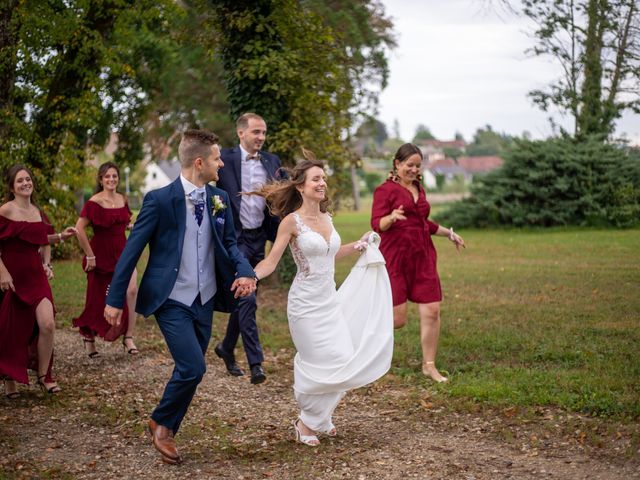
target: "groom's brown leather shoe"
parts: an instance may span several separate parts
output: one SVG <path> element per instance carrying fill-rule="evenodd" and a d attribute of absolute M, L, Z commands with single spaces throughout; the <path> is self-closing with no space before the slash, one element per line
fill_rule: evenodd
<path fill-rule="evenodd" d="M 149 433 L 150 431 L 153 446 L 161 453 L 163 462 L 171 464 L 178 464 L 182 462 L 182 459 L 178 453 L 176 444 L 171 430 L 164 426 L 158 424 L 151 418 L 148 423 Z"/>

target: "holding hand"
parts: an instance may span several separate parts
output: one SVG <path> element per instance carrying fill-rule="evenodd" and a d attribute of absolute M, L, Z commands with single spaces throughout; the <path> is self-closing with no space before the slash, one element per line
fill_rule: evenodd
<path fill-rule="evenodd" d="M 256 290 L 256 279 L 247 277 L 238 277 L 233 283 L 230 290 L 235 291 L 234 298 L 243 297 L 249 295 Z"/>
<path fill-rule="evenodd" d="M 78 232 L 76 228 L 74 227 L 67 227 L 58 235 L 60 235 L 61 241 L 63 241 L 71 237 L 76 236 Z"/>
<path fill-rule="evenodd" d="M 359 250 L 357 251 L 363 252 L 368 246 L 369 242 L 369 238 L 372 232 L 371 231 L 367 231 L 359 240 L 354 243 L 354 249 Z"/>

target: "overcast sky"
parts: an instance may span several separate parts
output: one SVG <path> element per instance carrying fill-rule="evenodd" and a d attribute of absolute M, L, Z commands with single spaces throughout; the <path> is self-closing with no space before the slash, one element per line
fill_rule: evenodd
<path fill-rule="evenodd" d="M 458 130 L 469 141 L 478 127 L 490 124 L 495 131 L 518 135 L 527 130 L 534 138 L 544 138 L 552 133 L 547 113 L 539 111 L 527 96 L 527 92 L 536 88 L 542 88 L 558 75 L 558 67 L 547 59 L 529 57 L 524 51 L 534 43 L 527 33 L 531 31 L 531 25 L 524 19 L 490 9 L 486 0 L 383 0 L 387 14 L 394 22 L 398 46 L 390 55 L 390 77 L 388 86 L 380 96 L 379 118 L 388 126 L 389 134 L 393 133 L 394 119 L 398 121 L 402 138 L 408 141 L 412 139 L 418 124 L 425 124 L 438 139 L 451 139 Z M 640 146 L 640 116 L 628 114 L 618 122 L 617 134 L 624 134 Z M 572 132 L 572 124 L 555 113 L 554 119 Z"/>

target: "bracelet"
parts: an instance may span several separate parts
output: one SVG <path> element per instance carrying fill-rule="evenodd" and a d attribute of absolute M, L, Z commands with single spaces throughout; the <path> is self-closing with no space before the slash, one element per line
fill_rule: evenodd
<path fill-rule="evenodd" d="M 64 239 L 63 238 L 62 233 L 58 233 L 57 236 L 58 234 L 59 241 L 60 243 L 64 243 Z"/>
<path fill-rule="evenodd" d="M 449 240 L 453 242 L 455 242 L 454 236 L 454 232 L 453 227 L 451 227 L 449 228 L 450 232 L 448 236 Z"/>
<path fill-rule="evenodd" d="M 88 261 L 90 260 L 94 260 L 97 258 L 94 256 L 86 256 L 86 260 Z"/>

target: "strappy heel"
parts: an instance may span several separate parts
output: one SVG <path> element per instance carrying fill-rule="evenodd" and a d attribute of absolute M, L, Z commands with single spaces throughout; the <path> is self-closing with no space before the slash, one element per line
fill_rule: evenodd
<path fill-rule="evenodd" d="M 438 383 L 445 383 L 449 381 L 450 380 L 446 377 L 442 376 L 435 367 L 435 362 L 433 361 L 425 361 L 423 364 L 422 369 L 422 373 Z M 433 366 L 433 367 L 440 376 L 440 378 L 435 378 L 432 374 L 427 371 L 427 366 Z"/>
<path fill-rule="evenodd" d="M 323 433 L 330 437 L 336 437 L 337 435 L 337 430 L 336 428 L 332 423 L 329 428 L 326 430 L 322 431 L 322 433 Z"/>
<path fill-rule="evenodd" d="M 297 442 L 313 447 L 317 447 L 320 443 L 316 435 L 303 435 L 298 426 L 299 419 L 293 420 L 293 425 L 295 430 L 296 438 L 296 442 Z"/>
<path fill-rule="evenodd" d="M 12 400 L 19 398 L 21 395 L 17 390 L 12 392 L 7 392 L 7 383 L 9 382 L 13 382 L 15 388 L 16 387 L 17 388 L 15 381 L 9 380 L 3 380 L 3 381 L 5 396 L 7 399 Z"/>
<path fill-rule="evenodd" d="M 45 383 L 44 383 L 43 379 L 46 378 L 46 374 L 42 375 L 37 376 L 37 383 L 42 390 L 42 391 L 47 393 L 50 394 L 56 394 L 60 392 L 61 392 L 61 388 L 56 384 L 50 387 L 46 387 Z"/>
<path fill-rule="evenodd" d="M 89 339 L 83 336 L 82 341 L 83 339 L 83 345 L 86 352 L 86 343 L 95 344 L 95 339 Z M 100 353 L 96 350 L 94 350 L 94 351 L 87 354 L 89 358 L 93 359 L 100 356 Z"/>
<path fill-rule="evenodd" d="M 123 336 L 122 343 L 125 350 L 129 355 L 135 355 L 139 354 L 139 349 L 135 346 L 131 348 L 127 349 L 126 342 L 127 339 L 133 340 L 133 336 Z"/>

